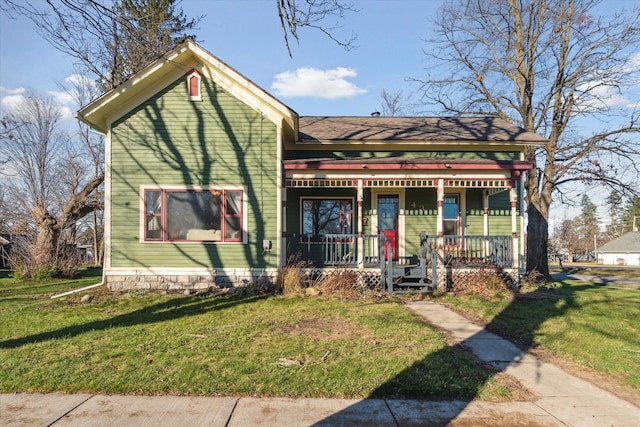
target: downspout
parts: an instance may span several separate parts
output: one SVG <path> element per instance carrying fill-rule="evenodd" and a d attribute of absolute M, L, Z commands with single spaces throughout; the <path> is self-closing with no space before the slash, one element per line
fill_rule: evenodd
<path fill-rule="evenodd" d="M 82 288 L 69 291 L 60 294 L 54 295 L 49 298 L 54 299 L 65 296 L 91 289 L 101 286 L 105 285 L 105 269 L 103 266 L 101 279 L 100 283 L 95 284 L 87 286 Z"/>

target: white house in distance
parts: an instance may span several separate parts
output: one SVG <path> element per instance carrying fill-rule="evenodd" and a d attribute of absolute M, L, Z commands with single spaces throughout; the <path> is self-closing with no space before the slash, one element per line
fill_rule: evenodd
<path fill-rule="evenodd" d="M 616 239 L 609 242 L 597 249 L 596 256 L 598 264 L 617 265 L 631 265 L 640 266 L 640 231 L 634 230 Z"/>

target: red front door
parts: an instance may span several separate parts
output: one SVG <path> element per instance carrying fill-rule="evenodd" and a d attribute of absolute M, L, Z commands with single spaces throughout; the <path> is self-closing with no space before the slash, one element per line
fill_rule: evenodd
<path fill-rule="evenodd" d="M 398 259 L 398 226 L 399 204 L 399 199 L 398 195 L 379 195 L 377 203 L 378 217 L 378 232 L 384 233 L 391 246 L 393 253 L 392 258 L 394 261 Z M 384 251 L 385 259 L 388 259 L 388 246 L 385 244 Z"/>

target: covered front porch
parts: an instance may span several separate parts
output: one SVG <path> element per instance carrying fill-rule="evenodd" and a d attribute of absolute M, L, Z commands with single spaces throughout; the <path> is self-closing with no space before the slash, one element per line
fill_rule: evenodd
<path fill-rule="evenodd" d="M 492 162 L 493 170 L 479 168 L 477 162 L 467 172 L 457 164 L 456 170 L 450 163 L 432 162 L 421 166 L 428 173 L 418 174 L 371 174 L 371 166 L 363 167 L 367 174 L 335 170 L 318 173 L 318 164 L 306 169 L 301 161 L 285 162 L 286 178 L 283 205 L 285 224 L 281 245 L 285 248 L 283 261 L 296 259 L 315 269 L 329 269 L 344 268 L 369 272 L 377 270 L 382 286 L 391 290 L 399 285 L 437 288 L 441 272 L 447 269 L 475 269 L 493 266 L 516 278 L 523 268 L 522 213 L 520 174 L 526 167 L 516 162 L 502 163 Z"/>

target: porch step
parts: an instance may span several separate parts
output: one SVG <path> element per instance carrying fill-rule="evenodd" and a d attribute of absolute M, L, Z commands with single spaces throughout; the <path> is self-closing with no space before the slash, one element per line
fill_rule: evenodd
<path fill-rule="evenodd" d="M 415 286 L 424 286 L 424 283 L 418 283 L 423 279 L 427 279 L 422 276 L 421 269 L 419 265 L 404 265 L 400 266 L 395 266 L 393 272 L 393 279 L 394 283 L 398 284 L 400 283 L 404 284 L 415 283 Z"/>

